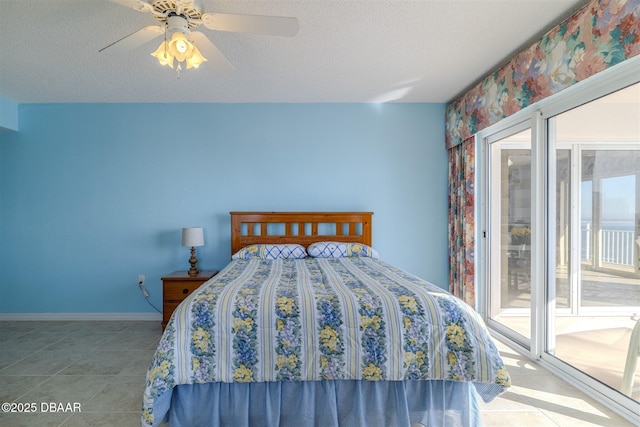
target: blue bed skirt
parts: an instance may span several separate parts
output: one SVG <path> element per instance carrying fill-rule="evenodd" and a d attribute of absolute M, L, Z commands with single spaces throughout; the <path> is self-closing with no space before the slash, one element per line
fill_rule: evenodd
<path fill-rule="evenodd" d="M 214 383 L 178 386 L 158 398 L 154 410 L 158 422 L 154 425 L 169 425 L 173 427 L 220 427 L 225 426 L 238 427 L 407 427 L 416 423 L 431 427 L 481 427 L 478 395 L 472 383 L 433 380 L 429 381 L 336 381 L 245 383 Z"/>

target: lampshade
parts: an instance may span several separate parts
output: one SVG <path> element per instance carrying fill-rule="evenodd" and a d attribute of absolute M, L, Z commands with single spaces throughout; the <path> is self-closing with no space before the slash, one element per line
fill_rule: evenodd
<path fill-rule="evenodd" d="M 182 228 L 182 246 L 192 247 L 203 246 L 204 244 L 203 227 L 190 227 L 188 228 Z"/>

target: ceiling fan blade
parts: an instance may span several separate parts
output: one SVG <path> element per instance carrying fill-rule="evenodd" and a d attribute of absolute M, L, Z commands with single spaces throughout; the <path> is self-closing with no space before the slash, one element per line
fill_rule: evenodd
<path fill-rule="evenodd" d="M 113 2 L 132 9 L 142 12 L 153 12 L 153 7 L 149 3 L 142 0 L 110 0 Z"/>
<path fill-rule="evenodd" d="M 117 54 L 125 52 L 130 50 L 152 40 L 157 37 L 163 34 L 165 30 L 163 26 L 156 25 L 154 26 L 148 26 L 141 29 L 99 50 L 100 53 L 108 49 L 108 52 Z"/>
<path fill-rule="evenodd" d="M 192 31 L 190 34 L 196 46 L 207 60 L 207 64 L 218 74 L 228 74 L 234 71 L 235 68 L 209 39 L 205 34 L 197 31 Z"/>
<path fill-rule="evenodd" d="M 221 31 L 249 33 L 292 37 L 296 35 L 299 29 L 298 19 L 294 17 L 287 17 L 233 14 L 217 13 L 204 13 L 201 18 L 204 25 L 208 28 Z"/>

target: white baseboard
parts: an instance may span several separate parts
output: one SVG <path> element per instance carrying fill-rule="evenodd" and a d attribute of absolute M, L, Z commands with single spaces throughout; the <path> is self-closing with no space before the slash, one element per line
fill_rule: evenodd
<path fill-rule="evenodd" d="M 161 321 L 163 316 L 159 313 L 107 313 L 99 312 L 97 313 L 0 313 L 0 321 Z"/>

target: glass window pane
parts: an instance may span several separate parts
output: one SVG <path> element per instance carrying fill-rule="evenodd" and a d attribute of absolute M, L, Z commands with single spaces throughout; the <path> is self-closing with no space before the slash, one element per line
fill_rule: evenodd
<path fill-rule="evenodd" d="M 490 290 L 492 303 L 490 313 L 491 319 L 521 336 L 528 342 L 531 336 L 531 220 L 532 216 L 531 195 L 532 160 L 531 155 L 531 128 L 498 141 L 492 144 L 492 168 L 496 168 L 490 186 L 493 193 L 491 211 L 499 219 L 492 235 L 491 251 L 492 281 Z"/>

